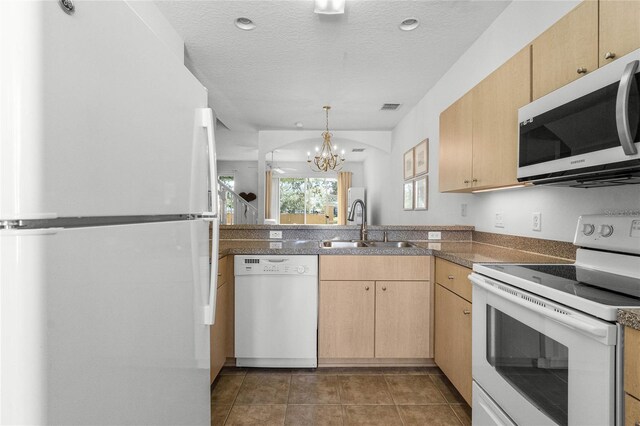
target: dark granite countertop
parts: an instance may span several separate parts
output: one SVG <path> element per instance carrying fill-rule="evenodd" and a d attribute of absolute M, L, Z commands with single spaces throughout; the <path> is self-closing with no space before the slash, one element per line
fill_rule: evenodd
<path fill-rule="evenodd" d="M 344 248 L 321 248 L 318 241 L 286 241 L 248 240 L 220 240 L 220 256 L 243 254 L 268 255 L 406 255 L 433 255 L 466 267 L 471 268 L 474 263 L 573 263 L 573 260 L 533 253 L 476 242 L 452 242 L 414 241 L 415 247 L 402 248 L 376 247 Z"/>
<path fill-rule="evenodd" d="M 617 321 L 621 324 L 632 328 L 640 331 L 640 308 L 630 308 L 628 309 L 622 309 L 618 310 Z"/>

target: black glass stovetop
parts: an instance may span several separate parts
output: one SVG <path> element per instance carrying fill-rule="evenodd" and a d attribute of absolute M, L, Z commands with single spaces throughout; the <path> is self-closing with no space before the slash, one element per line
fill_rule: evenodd
<path fill-rule="evenodd" d="M 511 265 L 483 264 L 484 267 L 501 272 L 566 293 L 571 294 L 598 303 L 611 306 L 640 306 L 640 279 L 586 268 L 574 265 Z"/>

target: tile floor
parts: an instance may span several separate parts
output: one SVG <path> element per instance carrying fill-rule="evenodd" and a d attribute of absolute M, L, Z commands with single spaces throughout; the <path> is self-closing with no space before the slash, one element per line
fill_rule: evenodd
<path fill-rule="evenodd" d="M 426 367 L 410 368 L 332 368 L 310 369 L 260 369 L 224 368 L 214 384 L 212 395 L 212 425 L 382 425 L 386 426 L 401 425 L 471 425 L 471 409 L 439 369 Z"/>

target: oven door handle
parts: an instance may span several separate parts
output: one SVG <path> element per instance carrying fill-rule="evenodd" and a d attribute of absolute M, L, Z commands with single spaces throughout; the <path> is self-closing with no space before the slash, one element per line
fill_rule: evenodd
<path fill-rule="evenodd" d="M 475 285 L 501 298 L 508 300 L 513 303 L 523 307 L 568 327 L 575 329 L 592 336 L 599 338 L 607 337 L 608 332 L 607 328 L 589 324 L 571 317 L 540 306 L 536 304 L 523 299 L 508 292 L 499 289 L 489 284 L 474 274 L 468 276 Z"/>

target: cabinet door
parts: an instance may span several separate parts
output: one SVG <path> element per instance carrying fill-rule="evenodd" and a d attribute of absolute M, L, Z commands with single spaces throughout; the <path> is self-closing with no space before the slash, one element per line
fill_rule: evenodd
<path fill-rule="evenodd" d="M 215 324 L 210 327 L 210 380 L 213 381 L 225 363 L 227 354 L 227 334 L 228 328 L 229 308 L 231 304 L 230 295 L 229 291 L 230 287 L 227 283 L 217 288 L 216 311 L 216 317 Z"/>
<path fill-rule="evenodd" d="M 472 155 L 472 101 L 473 91 L 470 91 L 440 114 L 439 169 L 439 192 L 462 191 L 468 191 L 471 185 Z"/>
<path fill-rule="evenodd" d="M 640 424 L 640 401 L 633 397 L 628 394 L 625 394 L 625 426 L 634 426 Z"/>
<path fill-rule="evenodd" d="M 600 32 L 599 35 L 599 65 L 602 66 L 636 49 L 640 48 L 640 1 L 634 0 L 600 0 L 599 5 Z"/>
<path fill-rule="evenodd" d="M 624 388 L 626 392 L 638 399 L 640 398 L 640 366 L 638 362 L 636 362 L 640 348 L 640 331 L 629 327 L 625 327 L 625 335 L 624 356 L 625 360 L 624 371 Z"/>
<path fill-rule="evenodd" d="M 225 344 L 226 350 L 226 358 L 234 358 L 235 317 L 235 293 L 234 260 L 233 256 L 228 256 L 226 275 L 227 275 L 226 282 L 227 289 L 225 302 L 226 310 L 226 331 L 225 336 L 226 340 Z"/>
<path fill-rule="evenodd" d="M 491 188 L 516 184 L 518 141 L 518 109 L 531 101 L 531 55 L 529 45 L 510 59 L 473 89 L 472 123 L 473 147 L 472 186 L 476 189 Z"/>
<path fill-rule="evenodd" d="M 471 335 L 472 331 L 471 314 L 472 305 L 468 302 L 437 283 L 435 293 L 435 362 L 445 374 L 467 402 L 471 405 L 472 369 Z"/>
<path fill-rule="evenodd" d="M 598 66 L 598 2 L 594 0 L 585 0 L 553 25 L 533 42 L 533 99 L 537 99 L 570 82 L 575 80 L 586 73 L 595 70 Z"/>
<path fill-rule="evenodd" d="M 374 354 L 374 324 L 375 290 L 374 281 L 321 281 L 319 296 L 319 358 L 372 358 Z"/>
<path fill-rule="evenodd" d="M 429 346 L 430 338 L 430 302 L 431 298 L 430 281 L 377 281 L 376 286 L 375 346 L 375 358 L 428 358 L 432 357 Z"/>

